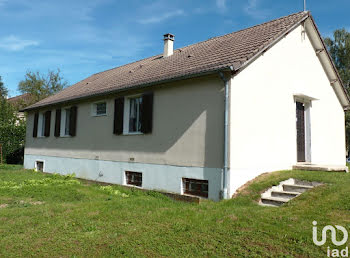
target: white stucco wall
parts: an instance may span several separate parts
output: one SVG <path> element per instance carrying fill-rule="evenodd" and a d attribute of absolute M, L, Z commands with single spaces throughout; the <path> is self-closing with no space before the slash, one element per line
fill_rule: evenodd
<path fill-rule="evenodd" d="M 310 109 L 311 129 L 311 163 L 325 165 L 345 165 L 345 142 L 344 111 L 336 95 L 312 46 L 307 34 L 302 33 L 302 26 L 295 29 L 231 80 L 230 111 L 230 193 L 233 194 L 237 188 L 261 173 L 290 168 L 297 163 L 296 138 L 296 106 L 294 98 L 294 94 L 303 94 L 318 99 L 313 101 Z"/>
<path fill-rule="evenodd" d="M 184 191 L 182 183 L 182 178 L 204 179 L 208 181 L 209 185 L 208 194 L 208 198 L 217 202 L 220 198 L 221 180 L 221 168 L 192 167 L 178 166 L 162 165 L 143 163 L 120 162 L 103 160 L 94 160 L 81 158 L 59 157 L 40 155 L 33 155 L 27 154 L 24 162 L 24 166 L 29 169 L 35 169 L 36 160 L 44 162 L 44 172 L 57 173 L 65 175 L 74 173 L 76 177 L 95 181 L 126 185 L 125 171 L 132 171 L 142 173 L 142 188 L 147 189 L 165 191 L 179 194 L 183 194 Z"/>

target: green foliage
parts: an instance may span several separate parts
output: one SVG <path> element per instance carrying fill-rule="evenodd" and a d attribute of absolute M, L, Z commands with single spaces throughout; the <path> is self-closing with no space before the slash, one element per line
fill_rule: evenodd
<path fill-rule="evenodd" d="M 24 146 L 25 133 L 26 131 L 25 121 L 17 117 L 17 112 L 14 107 L 11 106 L 5 98 L 0 98 L 0 144 L 2 144 L 3 156 L 3 160 L 5 160 L 6 156 Z"/>
<path fill-rule="evenodd" d="M 350 32 L 344 29 L 335 30 L 333 34 L 333 38 L 326 37 L 324 41 L 335 64 L 348 93 L 350 93 Z M 346 125 L 347 149 L 349 152 L 350 142 L 350 116 L 349 112 L 346 112 Z"/>
<path fill-rule="evenodd" d="M 125 197 L 129 197 L 130 196 L 126 194 L 117 189 L 115 189 L 111 186 L 110 185 L 106 186 L 100 186 L 99 188 L 103 191 L 111 195 L 119 196 L 125 198 Z"/>
<path fill-rule="evenodd" d="M 8 91 L 4 85 L 3 81 L 2 83 L 2 78 L 0 75 L 0 99 L 6 98 L 6 97 L 8 93 Z"/>
<path fill-rule="evenodd" d="M 0 257 L 20 257 L 27 256 L 50 257 L 54 256 L 61 257 L 91 257 L 137 257 L 141 256 L 152 257 L 168 256 L 177 257 L 213 257 L 326 257 L 327 246 L 333 247 L 329 236 L 325 245 L 318 248 L 312 241 L 312 221 L 317 220 L 319 232 L 324 225 L 339 225 L 350 228 L 350 174 L 346 173 L 311 171 L 281 171 L 260 176 L 255 180 L 240 194 L 234 199 L 218 202 L 208 201 L 196 204 L 173 201 L 153 191 L 141 191 L 134 188 L 129 189 L 119 186 L 102 186 L 82 181 L 75 183 L 74 177 L 47 174 L 22 169 L 18 166 L 2 165 L 0 169 L 0 187 L 0 201 Z M 303 180 L 325 182 L 323 186 L 317 187 L 301 195 L 279 208 L 258 206 L 258 202 L 261 192 L 291 177 Z M 129 198 L 121 198 L 120 192 L 126 194 Z"/>
<path fill-rule="evenodd" d="M 33 97 L 32 103 L 38 102 L 43 99 L 60 91 L 65 87 L 66 87 L 67 83 L 63 78 L 58 68 L 57 71 L 53 71 L 49 70 L 47 75 L 43 75 L 37 72 L 28 71 L 25 76 L 25 79 L 19 82 L 18 88 L 21 93 L 30 93 Z"/>
<path fill-rule="evenodd" d="M 17 190 L 26 187 L 36 187 L 40 186 L 41 187 L 58 186 L 65 185 L 75 185 L 80 184 L 80 181 L 76 180 L 69 176 L 66 177 L 62 176 L 55 175 L 52 177 L 40 179 L 28 179 L 21 182 L 7 181 L 0 181 L 0 189 L 15 190 Z"/>
<path fill-rule="evenodd" d="M 329 38 L 325 38 L 325 42 L 335 64 L 343 81 L 346 86 L 349 92 L 350 76 L 350 33 L 343 28 L 343 29 L 334 30 L 333 39 Z"/>

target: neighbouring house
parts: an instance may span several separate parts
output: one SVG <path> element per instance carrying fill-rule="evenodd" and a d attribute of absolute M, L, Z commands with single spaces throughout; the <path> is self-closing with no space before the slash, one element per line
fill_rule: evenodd
<path fill-rule="evenodd" d="M 215 200 L 230 198 L 240 186 L 262 173 L 278 170 L 289 169 L 298 164 L 333 165 L 345 170 L 345 132 L 344 111 L 349 105 L 349 98 L 312 17 L 309 12 L 300 12 L 259 25 L 185 47 L 173 50 L 174 36 L 170 34 L 164 35 L 164 53 L 96 74 L 76 84 L 25 109 L 28 114 L 24 168 L 64 174 L 73 173 L 79 178 L 205 197 Z"/>
<path fill-rule="evenodd" d="M 13 97 L 7 99 L 8 102 L 17 109 L 22 109 L 28 106 L 34 102 L 33 99 L 34 101 L 33 95 L 29 93 L 27 93 Z M 25 119 L 25 115 L 23 111 L 17 113 L 17 117 L 20 119 Z"/>

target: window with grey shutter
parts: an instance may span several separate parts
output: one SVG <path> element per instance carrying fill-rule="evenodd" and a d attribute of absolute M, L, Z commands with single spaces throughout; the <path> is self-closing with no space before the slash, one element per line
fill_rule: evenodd
<path fill-rule="evenodd" d="M 115 99 L 114 116 L 114 120 L 113 133 L 117 135 L 119 135 L 123 134 L 123 128 L 124 110 L 124 97 L 120 97 L 120 98 Z"/>
<path fill-rule="evenodd" d="M 77 108 L 78 107 L 74 106 L 70 108 L 69 126 L 69 135 L 72 136 L 76 136 L 77 117 Z"/>
<path fill-rule="evenodd" d="M 34 115 L 34 119 L 33 132 L 33 137 L 35 138 L 37 137 L 38 127 L 39 113 L 35 113 Z"/>
<path fill-rule="evenodd" d="M 152 132 L 153 118 L 153 92 L 149 92 L 151 93 L 146 93 L 142 95 L 142 100 L 140 109 L 141 117 L 141 132 L 146 134 Z"/>
<path fill-rule="evenodd" d="M 60 135 L 61 119 L 61 109 L 56 109 L 55 124 L 55 128 L 54 135 L 55 137 L 59 137 Z"/>
<path fill-rule="evenodd" d="M 46 111 L 44 114 L 44 135 L 45 137 L 49 137 L 50 136 L 50 132 L 51 118 L 51 111 Z"/>

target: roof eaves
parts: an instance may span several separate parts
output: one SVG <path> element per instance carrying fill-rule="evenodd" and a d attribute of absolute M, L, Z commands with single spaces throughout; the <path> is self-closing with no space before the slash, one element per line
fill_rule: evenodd
<path fill-rule="evenodd" d="M 199 72 L 173 77 L 162 80 L 146 83 L 135 85 L 134 86 L 115 89 L 105 91 L 94 94 L 83 96 L 71 99 L 66 99 L 58 102 L 50 103 L 45 104 L 36 106 L 37 103 L 23 109 L 19 112 L 26 112 L 39 109 L 46 107 L 49 107 L 76 102 L 93 98 L 100 97 L 108 95 L 127 91 L 132 90 L 139 89 L 160 84 L 172 82 L 181 80 L 194 78 L 198 77 L 217 73 L 221 71 L 228 71 L 232 72 L 236 68 L 231 63 L 227 65 L 223 65 L 219 68 L 206 70 Z"/>
<path fill-rule="evenodd" d="M 312 16 L 310 14 L 310 18 L 317 33 L 320 39 L 326 54 L 327 54 L 329 60 L 336 74 L 337 78 L 346 97 L 348 101 L 349 105 L 345 106 L 344 105 L 344 110 L 349 110 L 350 108 L 350 97 L 347 91 L 346 90 L 343 82 L 332 58 L 324 41 L 316 24 Z"/>

